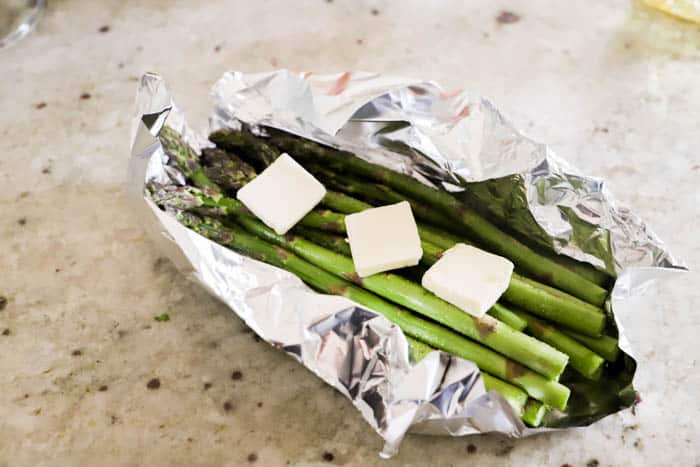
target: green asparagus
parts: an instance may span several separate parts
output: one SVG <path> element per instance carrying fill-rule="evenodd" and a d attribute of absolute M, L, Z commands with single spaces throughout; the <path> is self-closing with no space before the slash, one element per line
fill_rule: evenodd
<path fill-rule="evenodd" d="M 613 362 L 617 360 L 619 353 L 618 339 L 612 337 L 607 335 L 603 335 L 599 337 L 592 337 L 568 330 L 563 330 L 563 332 L 580 342 L 590 349 L 602 356 L 607 361 Z"/>
<path fill-rule="evenodd" d="M 525 405 L 528 399 L 527 393 L 517 387 L 498 378 L 492 376 L 485 372 L 481 372 L 481 376 L 484 383 L 484 386 L 487 391 L 496 391 L 505 399 L 512 408 L 517 416 L 523 417 Z"/>
<path fill-rule="evenodd" d="M 304 158 L 310 156 L 316 161 L 320 161 L 324 166 L 337 172 L 349 171 L 378 182 L 383 183 L 400 192 L 441 210 L 495 252 L 509 258 L 519 267 L 534 277 L 557 287 L 595 305 L 602 305 L 607 296 L 607 290 L 583 278 L 560 264 L 544 257 L 499 229 L 494 225 L 471 210 L 447 192 L 432 188 L 411 177 L 363 160 L 348 152 L 325 147 L 311 141 L 293 137 L 270 137 L 269 142 L 296 158 Z"/>
<path fill-rule="evenodd" d="M 528 326 L 526 321 L 504 305 L 500 303 L 496 303 L 488 310 L 488 314 L 500 321 L 501 321 L 517 331 L 522 331 Z"/>
<path fill-rule="evenodd" d="M 323 247 L 345 256 L 351 256 L 350 246 L 343 237 L 320 230 L 310 228 L 303 226 L 297 226 L 293 230 L 300 235 Z M 527 325 L 527 322 L 502 304 L 496 304 L 487 312 L 493 317 L 503 322 L 518 331 L 524 330 Z M 422 242 L 424 254 L 430 254 L 428 249 L 433 248 L 437 248 L 426 242 Z M 419 276 L 418 281 L 421 281 Z"/>
<path fill-rule="evenodd" d="M 160 140 L 167 155 L 174 159 L 179 168 L 186 177 L 192 180 L 195 185 L 201 188 L 206 188 L 218 190 L 221 189 L 217 185 L 210 180 L 203 170 L 199 159 L 199 155 L 189 146 L 183 143 L 179 134 L 170 127 L 164 126 L 159 133 Z"/>
<path fill-rule="evenodd" d="M 525 405 L 524 409 L 524 413 L 522 417 L 523 421 L 529 426 L 534 428 L 539 427 L 542 423 L 544 417 L 548 411 L 548 407 L 544 404 L 538 401 L 533 399 L 529 399 Z"/>
<path fill-rule="evenodd" d="M 271 244 L 236 227 L 226 228 L 218 221 L 208 218 L 203 218 L 187 212 L 182 212 L 177 216 L 181 222 L 194 231 L 216 242 L 229 247 L 243 254 L 290 271 L 318 290 L 347 297 L 357 303 L 383 315 L 398 326 L 407 334 L 434 347 L 474 362 L 481 369 L 522 388 L 532 397 L 563 410 L 566 406 L 570 391 L 560 383 L 550 380 L 514 362 L 435 323 L 421 319 L 361 288 L 299 257 L 292 252 Z"/>
<path fill-rule="evenodd" d="M 275 147 L 266 143 L 264 140 L 246 131 L 229 130 L 223 129 L 214 132 L 210 134 L 209 139 L 219 147 L 232 152 L 240 154 L 253 163 L 257 170 L 262 170 L 268 166 L 280 155 L 280 151 Z"/>
<path fill-rule="evenodd" d="M 338 276 L 354 281 L 363 287 L 461 333 L 498 351 L 518 362 L 550 378 L 557 378 L 563 370 L 568 360 L 566 355 L 531 337 L 514 330 L 507 325 L 489 316 L 475 318 L 432 294 L 417 284 L 397 275 L 389 273 L 380 273 L 364 278 L 358 277 L 351 259 L 315 244 L 299 236 L 289 234 L 280 236 L 257 220 L 247 216 L 242 216 L 237 219 L 245 228 L 256 235 L 291 251 L 312 263 Z"/>
<path fill-rule="evenodd" d="M 572 368 L 573 368 L 585 377 L 592 380 L 599 380 L 604 362 L 603 358 L 576 340 L 539 319 L 521 310 L 513 310 L 512 312 L 527 322 L 527 329 L 536 338 L 551 345 L 569 356 L 569 362 Z"/>
<path fill-rule="evenodd" d="M 225 191 L 231 193 L 235 192 L 250 181 L 257 175 L 255 169 L 232 153 L 216 148 L 206 148 L 202 150 L 201 159 L 204 173 L 208 176 L 208 178 Z"/>
<path fill-rule="evenodd" d="M 596 337 L 600 336 L 606 324 L 606 317 L 599 309 L 592 305 L 551 287 L 543 285 L 514 273 L 508 287 L 503 296 L 505 300 L 521 307 L 539 316 L 555 322 L 586 335 Z"/>
<path fill-rule="evenodd" d="M 323 230 L 316 229 L 301 225 L 297 225 L 292 229 L 292 233 L 296 233 L 325 248 L 346 256 L 351 256 L 350 246 L 344 236 L 336 235 Z"/>

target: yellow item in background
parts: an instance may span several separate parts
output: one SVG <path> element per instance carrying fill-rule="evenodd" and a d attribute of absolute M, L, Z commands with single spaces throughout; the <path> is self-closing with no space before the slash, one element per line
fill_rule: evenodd
<path fill-rule="evenodd" d="M 644 0 L 644 3 L 649 6 L 679 18 L 696 23 L 700 23 L 700 0 Z"/>

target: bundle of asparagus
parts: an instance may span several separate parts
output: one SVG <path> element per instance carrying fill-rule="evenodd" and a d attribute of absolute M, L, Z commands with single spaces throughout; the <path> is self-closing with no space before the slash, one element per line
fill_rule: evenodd
<path fill-rule="evenodd" d="M 528 426 L 540 426 L 550 409 L 565 410 L 571 389 L 559 379 L 568 366 L 584 379 L 598 382 L 606 364 L 618 360 L 617 340 L 609 334 L 610 324 L 601 306 L 608 294 L 609 277 L 588 265 L 554 255 L 540 253 L 499 229 L 446 192 L 429 187 L 412 178 L 359 158 L 353 154 L 284 134 L 263 138 L 241 130 L 222 130 L 212 133 L 209 138 L 218 147 L 204 150 L 201 157 L 181 141 L 177 133 L 165 126 L 159 135 L 164 149 L 191 184 L 180 187 L 151 187 L 152 198 L 161 206 L 175 210 L 181 223 L 215 242 L 248 256 L 292 272 L 317 291 L 344 296 L 388 318 L 407 334 L 416 361 L 435 348 L 472 361 L 480 368 L 486 388 L 498 392 Z M 470 315 L 424 289 L 415 279 L 457 243 L 472 244 L 510 259 L 517 267 L 506 290 L 499 301 L 481 319 Z M 356 272 L 345 237 L 345 216 L 377 206 L 407 200 L 416 216 L 423 254 L 420 265 L 360 278 Z M 235 196 L 236 192 L 284 153 L 290 154 L 325 185 L 338 191 L 327 191 L 320 208 L 309 212 L 288 234 L 280 235 L 258 220 Z"/>

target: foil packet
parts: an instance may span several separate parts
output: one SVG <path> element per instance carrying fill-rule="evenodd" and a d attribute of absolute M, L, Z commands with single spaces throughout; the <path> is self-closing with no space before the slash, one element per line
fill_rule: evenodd
<path fill-rule="evenodd" d="M 368 72 L 349 72 L 327 75 L 280 70 L 264 73 L 226 72 L 212 88 L 213 106 L 208 130 L 199 132 L 189 126 L 162 77 L 151 73 L 142 76 L 138 89 L 127 187 L 146 229 L 168 257 L 183 271 L 228 305 L 259 336 L 290 355 L 351 400 L 369 425 L 384 439 L 383 458 L 394 455 L 407 432 L 456 436 L 492 432 L 520 437 L 554 429 L 588 425 L 605 416 L 634 405 L 637 395 L 632 385 L 637 366 L 623 333 L 624 325 L 612 312 L 620 301 L 639 293 L 653 280 L 669 273 L 686 270 L 638 216 L 614 200 L 604 180 L 579 173 L 543 144 L 533 141 L 514 128 L 489 101 L 461 90 L 448 92 L 432 82 Z M 473 363 L 437 350 L 415 363 L 402 331 L 383 317 L 342 297 L 317 294 L 291 273 L 238 254 L 190 231 L 152 201 L 146 187 L 151 182 L 167 187 L 185 184 L 185 177 L 171 164 L 157 136 L 166 124 L 197 152 L 210 145 L 207 134 L 219 128 L 246 128 L 264 134 L 267 129 L 281 130 L 356 153 L 363 158 L 412 176 L 428 185 L 447 189 L 497 222 L 544 248 L 591 264 L 617 279 L 606 309 L 614 318 L 623 355 L 605 382 L 567 381 L 572 392 L 566 412 L 550 411 L 544 428 L 527 428 L 504 399 L 496 391 L 486 391 L 478 369 Z"/>

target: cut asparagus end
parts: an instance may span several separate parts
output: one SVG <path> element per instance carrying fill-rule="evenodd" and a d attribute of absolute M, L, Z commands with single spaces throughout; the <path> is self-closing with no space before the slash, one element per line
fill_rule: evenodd
<path fill-rule="evenodd" d="M 517 331 L 523 331 L 527 326 L 527 321 L 502 304 L 497 303 L 489 310 L 488 314 L 510 326 L 512 328 Z"/>
<path fill-rule="evenodd" d="M 186 225 L 195 231 L 211 239 L 253 258 L 281 267 L 295 274 L 316 289 L 344 296 L 385 316 L 400 327 L 406 334 L 452 354 L 475 362 L 478 367 L 525 390 L 529 395 L 555 407 L 565 407 L 570 392 L 568 388 L 554 381 L 549 380 L 487 348 L 473 342 L 438 324 L 421 319 L 363 289 L 353 285 L 346 280 L 327 271 L 299 257 L 292 252 L 271 244 L 236 227 L 226 228 L 216 221 L 204 219 L 189 213 L 180 213 L 178 217 Z M 260 232 L 266 235 L 277 235 L 252 217 L 240 216 L 239 221 L 265 230 Z"/>
<path fill-rule="evenodd" d="M 451 218 L 495 253 L 508 257 L 519 267 L 535 277 L 572 294 L 595 305 L 601 305 L 609 293 L 603 288 L 550 259 L 539 254 L 514 238 L 498 229 L 495 225 L 471 210 L 447 192 L 430 187 L 407 175 L 396 172 L 380 165 L 368 162 L 347 151 L 341 151 L 310 141 L 288 136 L 270 138 L 268 142 L 299 158 L 308 158 L 315 162 L 323 161 L 324 166 L 341 173 L 351 172 L 389 186 L 389 187 L 438 209 Z"/>
<path fill-rule="evenodd" d="M 527 329 L 536 338 L 551 345 L 569 356 L 569 362 L 572 368 L 588 379 L 594 380 L 598 380 L 601 374 L 604 362 L 603 358 L 571 337 L 557 329 L 553 326 L 523 311 L 514 309 L 513 312 L 518 316 L 527 322 Z"/>
<path fill-rule="evenodd" d="M 549 410 L 547 406 L 539 401 L 533 399 L 529 399 L 525 405 L 524 412 L 522 419 L 527 425 L 534 428 L 539 427 L 542 423 L 544 417 Z"/>

